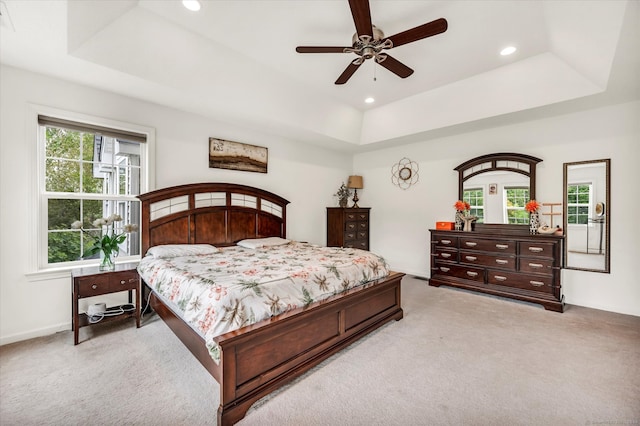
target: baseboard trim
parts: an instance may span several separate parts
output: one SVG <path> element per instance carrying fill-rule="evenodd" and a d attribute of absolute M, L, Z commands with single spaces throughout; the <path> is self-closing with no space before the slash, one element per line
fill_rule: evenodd
<path fill-rule="evenodd" d="M 54 334 L 58 332 L 71 330 L 72 327 L 71 322 L 67 322 L 38 329 L 23 333 L 19 333 L 11 335 L 5 336 L 0 336 L 0 346 L 27 340 L 34 338 L 46 336 Z"/>

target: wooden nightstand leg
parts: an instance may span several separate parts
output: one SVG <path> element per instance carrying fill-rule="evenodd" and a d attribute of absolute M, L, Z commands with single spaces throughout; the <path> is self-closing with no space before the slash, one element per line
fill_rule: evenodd
<path fill-rule="evenodd" d="M 140 282 L 138 283 L 138 287 L 136 290 L 136 324 L 137 328 L 141 328 L 141 295 Z"/>
<path fill-rule="evenodd" d="M 75 296 L 75 294 L 73 294 L 72 307 L 72 327 L 74 334 L 74 345 L 77 345 L 79 340 L 79 329 L 78 306 L 78 300 Z"/>

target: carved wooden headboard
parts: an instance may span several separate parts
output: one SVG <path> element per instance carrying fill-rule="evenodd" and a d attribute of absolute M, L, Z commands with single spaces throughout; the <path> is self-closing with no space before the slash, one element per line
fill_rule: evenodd
<path fill-rule="evenodd" d="M 142 256 L 152 246 L 166 244 L 211 244 L 215 246 L 230 246 L 243 239 L 276 236 L 286 238 L 286 206 L 290 202 L 279 196 L 264 190 L 243 185 L 227 183 L 196 183 L 165 188 L 137 196 L 142 202 L 142 220 L 141 224 Z"/>

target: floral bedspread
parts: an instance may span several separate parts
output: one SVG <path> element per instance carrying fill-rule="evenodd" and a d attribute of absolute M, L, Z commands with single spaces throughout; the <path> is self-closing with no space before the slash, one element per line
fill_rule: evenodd
<path fill-rule="evenodd" d="M 298 307 L 302 307 L 388 275 L 389 270 L 384 258 L 367 251 L 347 248 L 324 247 L 298 242 L 291 242 L 284 245 L 253 249 L 236 246 L 219 249 L 216 253 L 162 258 L 145 255 L 137 269 L 145 282 L 157 293 L 203 337 L 214 361 L 219 362 L 220 358 L 219 348 L 214 341 L 215 337 Z"/>

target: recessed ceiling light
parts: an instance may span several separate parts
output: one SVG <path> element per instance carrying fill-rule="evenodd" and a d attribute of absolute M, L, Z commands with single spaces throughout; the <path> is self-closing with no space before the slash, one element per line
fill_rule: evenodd
<path fill-rule="evenodd" d="M 512 46 L 508 46 L 501 50 L 500 54 L 503 56 L 511 55 L 512 54 L 517 50 L 516 47 Z"/>
<path fill-rule="evenodd" d="M 375 102 L 375 99 L 373 97 L 369 97 L 365 99 L 365 103 L 369 103 L 368 104 Z"/>
<path fill-rule="evenodd" d="M 201 7 L 200 2 L 197 0 L 183 0 L 182 3 L 186 9 L 193 11 L 199 11 Z"/>

